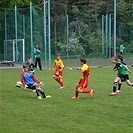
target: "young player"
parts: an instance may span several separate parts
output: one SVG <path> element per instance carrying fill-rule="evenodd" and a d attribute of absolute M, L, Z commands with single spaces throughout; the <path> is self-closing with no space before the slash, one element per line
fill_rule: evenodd
<path fill-rule="evenodd" d="M 41 51 L 38 44 L 36 44 L 34 49 L 34 53 L 35 65 L 36 70 L 37 68 L 37 62 L 39 66 L 39 68 L 42 72 L 41 58 Z"/>
<path fill-rule="evenodd" d="M 53 72 L 54 70 L 54 66 L 56 68 L 55 73 L 54 71 L 53 77 L 59 84 L 60 85 L 60 89 L 63 89 L 64 88 L 64 84 L 62 79 L 63 73 L 64 65 L 60 57 L 60 54 L 56 54 L 56 59 L 54 60 L 53 67 Z"/>
<path fill-rule="evenodd" d="M 38 99 L 42 99 L 42 97 L 44 98 L 50 98 L 51 96 L 50 95 L 46 96 L 45 95 L 44 91 L 42 90 L 38 84 L 42 84 L 42 82 L 41 82 L 36 78 L 35 77 L 28 69 L 28 66 L 27 65 L 23 65 L 23 70 L 21 74 L 21 79 L 22 85 L 30 89 L 36 90 L 37 97 Z M 40 93 L 42 96 L 41 98 Z"/>
<path fill-rule="evenodd" d="M 116 92 L 116 88 L 118 83 L 120 84 L 122 84 L 120 83 L 125 81 L 128 85 L 133 87 L 133 83 L 131 83 L 129 79 L 128 72 L 131 73 L 131 70 L 129 70 L 125 63 L 123 61 L 123 57 L 120 55 L 112 59 L 112 63 L 115 63 L 116 64 L 113 70 L 115 71 L 113 72 L 118 71 L 118 74 L 115 80 L 114 79 L 113 91 L 110 95 L 109 93 L 109 96 L 113 96 L 117 94 L 115 93 L 120 92 L 118 91 Z M 120 90 L 121 86 L 122 85 L 119 85 L 118 90 L 119 90 Z"/>
<path fill-rule="evenodd" d="M 35 66 L 32 62 L 32 58 L 30 57 L 28 58 L 27 59 L 26 65 L 28 66 L 28 70 L 32 72 L 30 73 L 33 73 L 34 75 L 35 70 Z"/>
<path fill-rule="evenodd" d="M 90 73 L 90 69 L 88 65 L 86 63 L 86 59 L 85 58 L 81 58 L 80 61 L 82 67 L 81 68 L 79 67 L 76 69 L 79 70 L 82 74 L 80 81 L 79 79 L 78 86 L 76 87 L 75 96 L 71 97 L 74 98 L 79 98 L 78 93 L 85 93 L 90 94 L 90 98 L 92 98 L 94 93 L 94 91 L 92 90 L 87 90 L 88 84 L 88 77 Z"/>

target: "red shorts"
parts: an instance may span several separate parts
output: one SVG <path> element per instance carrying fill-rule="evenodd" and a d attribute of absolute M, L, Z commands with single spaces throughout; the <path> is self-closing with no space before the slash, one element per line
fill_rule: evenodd
<path fill-rule="evenodd" d="M 63 74 L 63 69 L 62 71 L 56 70 L 53 75 L 54 76 L 58 76 L 56 77 L 62 78 Z"/>
<path fill-rule="evenodd" d="M 86 79 L 80 79 L 80 82 L 79 80 L 77 88 L 83 90 L 83 89 L 87 89 L 88 85 L 88 78 Z"/>

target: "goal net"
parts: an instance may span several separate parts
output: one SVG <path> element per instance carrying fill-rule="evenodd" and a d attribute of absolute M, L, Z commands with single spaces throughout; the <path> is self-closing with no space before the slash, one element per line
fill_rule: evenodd
<path fill-rule="evenodd" d="M 16 39 L 12 40 L 4 40 L 4 60 L 7 61 L 12 61 L 18 63 L 26 62 L 25 61 L 25 43 L 24 39 Z"/>

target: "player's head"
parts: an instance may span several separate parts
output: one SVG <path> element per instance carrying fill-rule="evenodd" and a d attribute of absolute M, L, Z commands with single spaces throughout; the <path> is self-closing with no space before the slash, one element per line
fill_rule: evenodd
<path fill-rule="evenodd" d="M 60 57 L 60 54 L 58 54 L 60 53 L 56 54 L 56 59 L 58 59 L 59 61 Z"/>
<path fill-rule="evenodd" d="M 86 62 L 87 62 L 85 58 L 82 58 L 80 59 L 81 65 L 86 64 Z"/>
<path fill-rule="evenodd" d="M 121 61 L 123 61 L 123 56 L 122 55 L 118 55 L 117 58 Z"/>
<path fill-rule="evenodd" d="M 118 60 L 117 55 L 116 57 L 112 57 L 111 60 L 112 63 L 116 63 Z"/>
<path fill-rule="evenodd" d="M 35 48 L 38 49 L 39 47 L 39 45 L 37 44 L 35 44 Z"/>
<path fill-rule="evenodd" d="M 23 69 L 26 73 L 28 71 L 28 67 L 25 63 L 23 66 Z"/>
<path fill-rule="evenodd" d="M 30 57 L 27 58 L 27 63 L 31 63 L 32 62 L 32 58 Z"/>

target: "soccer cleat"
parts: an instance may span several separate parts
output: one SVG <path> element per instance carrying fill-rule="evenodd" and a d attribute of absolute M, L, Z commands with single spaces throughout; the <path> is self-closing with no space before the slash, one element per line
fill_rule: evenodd
<path fill-rule="evenodd" d="M 38 99 L 42 99 L 42 97 L 41 96 L 37 96 Z"/>
<path fill-rule="evenodd" d="M 109 94 L 109 96 L 113 96 L 116 95 L 116 92 L 111 92 L 113 93 Z"/>
<path fill-rule="evenodd" d="M 94 90 L 90 90 L 92 91 L 88 94 L 90 94 L 90 98 L 93 98 L 94 92 Z"/>
<path fill-rule="evenodd" d="M 118 93 L 122 91 L 120 90 L 115 91 Z"/>
<path fill-rule="evenodd" d="M 76 99 L 80 98 L 79 97 L 78 95 L 78 97 L 74 96 L 71 98 Z"/>
<path fill-rule="evenodd" d="M 49 95 L 47 95 L 46 98 L 51 98 L 51 96 Z"/>
<path fill-rule="evenodd" d="M 64 89 L 64 86 L 61 86 L 60 89 Z"/>

